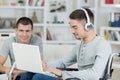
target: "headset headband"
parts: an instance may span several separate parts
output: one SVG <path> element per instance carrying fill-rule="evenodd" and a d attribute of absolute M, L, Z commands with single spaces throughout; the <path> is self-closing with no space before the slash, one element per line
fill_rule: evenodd
<path fill-rule="evenodd" d="M 84 8 L 79 8 L 84 11 L 85 14 L 87 19 L 87 23 L 91 23 L 90 20 L 88 13 Z"/>

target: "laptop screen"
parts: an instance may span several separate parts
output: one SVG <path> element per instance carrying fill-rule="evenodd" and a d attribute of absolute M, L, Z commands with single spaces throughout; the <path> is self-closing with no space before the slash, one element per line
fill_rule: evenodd
<path fill-rule="evenodd" d="M 18 69 L 27 71 L 37 73 L 42 73 L 43 72 L 41 60 L 39 48 L 40 47 L 32 45 L 24 44 L 16 43 L 12 43 L 14 56 L 15 58 L 16 68 Z"/>

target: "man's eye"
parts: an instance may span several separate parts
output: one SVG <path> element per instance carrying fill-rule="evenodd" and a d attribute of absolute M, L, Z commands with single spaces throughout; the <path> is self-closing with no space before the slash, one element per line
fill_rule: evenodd
<path fill-rule="evenodd" d="M 74 27 L 74 29 L 77 29 L 77 27 Z"/>

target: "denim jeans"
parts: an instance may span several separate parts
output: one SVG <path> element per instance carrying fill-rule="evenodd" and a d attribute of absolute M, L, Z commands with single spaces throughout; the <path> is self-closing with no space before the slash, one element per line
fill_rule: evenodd
<path fill-rule="evenodd" d="M 32 80 L 32 76 L 33 77 L 35 73 L 27 72 L 25 73 L 20 76 L 20 80 Z"/>
<path fill-rule="evenodd" d="M 37 74 L 29 72 L 27 72 L 25 73 L 20 76 L 20 80 L 59 80 L 55 77 L 50 76 L 43 74 L 39 74 L 41 73 Z"/>
<path fill-rule="evenodd" d="M 32 79 L 33 80 L 58 80 L 58 78 L 50 76 L 43 74 L 35 74 Z"/>

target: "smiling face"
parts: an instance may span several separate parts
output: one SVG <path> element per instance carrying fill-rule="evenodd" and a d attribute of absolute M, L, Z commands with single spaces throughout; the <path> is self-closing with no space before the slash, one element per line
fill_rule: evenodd
<path fill-rule="evenodd" d="M 16 28 L 16 33 L 18 37 L 18 42 L 20 43 L 29 44 L 31 36 L 33 32 L 33 30 L 31 24 L 25 25 L 24 25 L 20 23 L 18 24 L 18 28 Z"/>
<path fill-rule="evenodd" d="M 70 23 L 69 21 L 72 31 L 72 32 L 75 38 L 78 39 L 85 38 L 86 36 L 86 32 L 84 28 L 84 24 L 86 24 L 84 22 L 86 21 L 81 21 L 73 19 L 70 19 Z"/>

